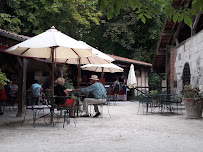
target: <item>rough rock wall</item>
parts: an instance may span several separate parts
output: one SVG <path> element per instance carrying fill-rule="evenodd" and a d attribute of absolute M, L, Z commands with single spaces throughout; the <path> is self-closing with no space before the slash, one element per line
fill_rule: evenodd
<path fill-rule="evenodd" d="M 203 30 L 201 31 L 192 37 L 181 43 L 178 47 L 174 49 L 175 53 L 175 69 L 174 80 L 177 81 L 177 85 L 176 92 L 177 93 L 181 91 L 183 87 L 183 73 L 184 65 L 187 63 L 189 63 L 190 73 L 191 74 L 190 83 L 195 87 L 199 87 L 202 92 L 203 90 Z"/>

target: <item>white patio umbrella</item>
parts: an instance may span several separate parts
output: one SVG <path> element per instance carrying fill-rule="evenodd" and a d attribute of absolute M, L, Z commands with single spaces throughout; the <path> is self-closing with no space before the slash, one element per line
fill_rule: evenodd
<path fill-rule="evenodd" d="M 137 83 L 137 82 L 134 69 L 134 65 L 132 64 L 131 63 L 130 69 L 128 74 L 127 85 L 129 88 L 135 88 L 135 87 Z"/>
<path fill-rule="evenodd" d="M 10 48 L 6 50 L 5 51 L 5 52 L 10 53 L 16 55 L 28 57 L 35 57 L 42 58 L 51 59 L 52 63 L 52 97 L 54 94 L 54 60 L 58 58 L 66 59 L 73 58 L 79 58 L 91 56 L 95 56 L 96 55 L 91 52 L 91 49 L 84 45 L 80 43 L 76 40 L 66 35 L 55 29 L 55 27 L 52 27 L 52 28 L 36 36 L 29 39 Z M 51 117 L 52 115 L 51 122 L 53 119 L 53 101 L 52 99 L 51 106 L 52 104 L 51 113 Z"/>
<path fill-rule="evenodd" d="M 82 41 L 77 41 L 81 44 L 84 45 L 90 49 L 91 49 L 93 54 L 95 54 L 95 56 L 91 56 L 78 58 L 70 58 L 68 59 L 58 58 L 54 61 L 58 62 L 70 64 L 77 64 L 78 66 L 78 86 L 79 88 L 79 83 L 80 83 L 79 79 L 81 71 L 80 70 L 80 66 L 86 64 L 108 64 L 115 60 L 116 59 L 114 59 L 102 52 L 94 48 L 86 43 Z"/>
<path fill-rule="evenodd" d="M 112 63 L 108 64 L 89 64 L 81 66 L 82 69 L 85 70 L 97 72 L 108 72 L 112 73 L 119 72 L 123 72 L 124 69 Z"/>
<path fill-rule="evenodd" d="M 72 58 L 66 59 L 60 58 L 62 59 L 58 58 L 57 57 L 56 62 L 59 62 L 71 64 L 76 64 L 80 63 L 81 65 L 86 64 L 108 64 L 115 60 L 116 59 L 114 59 L 102 52 L 94 48 L 86 43 L 82 41 L 77 41 L 81 44 L 84 45 L 90 49 L 91 49 L 93 54 L 95 54 L 95 56 L 81 57 L 80 59 L 76 58 Z"/>
<path fill-rule="evenodd" d="M 117 72 L 123 72 L 124 69 L 112 63 L 108 64 L 89 64 L 81 66 L 82 69 L 85 70 L 97 72 L 102 72 L 101 75 L 102 80 L 103 78 L 103 73 L 106 72 L 114 73 Z"/>

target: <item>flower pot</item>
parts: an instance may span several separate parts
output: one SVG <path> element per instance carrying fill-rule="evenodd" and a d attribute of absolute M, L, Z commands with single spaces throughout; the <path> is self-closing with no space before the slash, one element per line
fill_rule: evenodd
<path fill-rule="evenodd" d="M 203 101 L 202 99 L 196 99 L 196 100 L 193 98 L 183 98 L 184 104 L 186 109 L 187 117 L 190 118 L 195 118 L 197 119 L 202 117 Z"/>

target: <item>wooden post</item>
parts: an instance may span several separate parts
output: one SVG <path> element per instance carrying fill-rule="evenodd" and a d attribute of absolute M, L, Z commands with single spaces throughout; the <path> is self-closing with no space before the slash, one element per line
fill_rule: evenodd
<path fill-rule="evenodd" d="M 18 111 L 16 115 L 16 117 L 22 117 L 25 111 L 26 94 L 26 82 L 27 78 L 26 80 L 27 74 L 27 64 L 28 62 L 26 58 L 23 58 L 23 69 L 22 67 L 23 71 L 19 73 L 23 74 L 22 75 L 21 77 L 20 75 L 20 81 L 22 81 L 22 86 L 19 86 L 19 90 L 21 90 L 21 94 L 19 94 L 20 98 L 19 98 L 20 100 L 18 102 Z"/>
<path fill-rule="evenodd" d="M 50 123 L 54 122 L 53 121 L 54 107 L 53 108 L 54 102 L 54 98 L 53 100 L 54 92 L 54 49 L 56 48 L 52 47 L 51 48 L 52 62 L 52 85 L 51 100 L 51 110 L 50 108 L 51 116 Z"/>

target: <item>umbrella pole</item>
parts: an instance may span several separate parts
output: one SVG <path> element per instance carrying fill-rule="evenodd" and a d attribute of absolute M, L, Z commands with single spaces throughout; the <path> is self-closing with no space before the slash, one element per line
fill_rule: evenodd
<path fill-rule="evenodd" d="M 104 72 L 104 67 L 102 67 L 101 79 L 103 79 L 104 74 L 103 70 Z"/>
<path fill-rule="evenodd" d="M 81 59 L 77 52 L 73 49 L 71 48 L 75 53 L 78 57 L 79 58 L 78 63 L 79 61 L 78 66 L 78 75 L 77 82 L 78 80 L 77 88 L 79 88 L 80 84 L 79 77 L 80 79 L 80 65 L 81 67 L 80 62 Z"/>
<path fill-rule="evenodd" d="M 81 67 L 80 62 L 80 57 L 79 59 L 78 62 L 79 60 L 78 67 L 78 87 L 76 88 L 79 88 L 80 84 L 80 65 Z"/>
<path fill-rule="evenodd" d="M 50 122 L 52 125 L 53 120 L 54 108 L 53 104 L 54 106 L 54 98 L 53 100 L 54 92 L 54 47 L 51 47 L 52 62 L 52 85 L 51 100 L 51 110 L 50 108 L 51 116 Z"/>
<path fill-rule="evenodd" d="M 104 72 L 104 67 L 102 67 L 101 79 L 101 83 L 105 82 L 103 80 L 104 73 L 103 70 Z M 104 85 L 104 84 L 103 83 L 103 85 Z"/>

